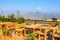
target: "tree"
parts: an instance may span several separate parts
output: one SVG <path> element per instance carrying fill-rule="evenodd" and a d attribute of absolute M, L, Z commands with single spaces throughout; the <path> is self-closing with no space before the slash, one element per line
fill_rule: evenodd
<path fill-rule="evenodd" d="M 5 16 L 4 15 L 0 15 L 0 21 L 4 21 L 2 22 L 7 21 Z"/>
<path fill-rule="evenodd" d="M 6 17 L 4 15 L 0 15 L 0 21 L 7 22 L 13 22 L 24 23 L 25 21 L 24 17 L 22 17 L 18 16 L 18 17 L 14 15 L 14 13 L 10 14 Z"/>
<path fill-rule="evenodd" d="M 24 17 L 18 17 L 18 23 L 24 23 L 25 21 Z"/>
<path fill-rule="evenodd" d="M 25 20 L 31 20 L 29 18 Z"/>
<path fill-rule="evenodd" d="M 2 21 L 2 15 L 0 15 L 0 21 Z"/>
<path fill-rule="evenodd" d="M 51 18 L 53 21 L 54 22 L 50 25 L 54 26 L 58 25 L 57 18 Z"/>
<path fill-rule="evenodd" d="M 17 20 L 14 14 L 13 13 L 7 16 L 8 21 L 14 22 L 18 21 Z"/>
<path fill-rule="evenodd" d="M 57 18 L 50 18 L 54 21 L 57 21 Z"/>

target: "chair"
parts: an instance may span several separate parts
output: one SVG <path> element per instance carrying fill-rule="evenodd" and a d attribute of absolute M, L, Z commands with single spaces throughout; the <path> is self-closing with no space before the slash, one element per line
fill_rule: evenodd
<path fill-rule="evenodd" d="M 50 29 L 50 25 L 49 25 L 45 28 L 43 27 L 39 30 L 41 30 L 40 33 L 41 38 L 45 40 L 47 40 L 47 35 Z"/>
<path fill-rule="evenodd" d="M 60 30 L 57 29 L 58 26 L 57 26 L 53 29 L 52 36 L 52 40 L 55 40 L 55 38 L 58 40 L 60 40 Z M 58 30 L 58 31 L 57 32 L 57 30 Z"/>

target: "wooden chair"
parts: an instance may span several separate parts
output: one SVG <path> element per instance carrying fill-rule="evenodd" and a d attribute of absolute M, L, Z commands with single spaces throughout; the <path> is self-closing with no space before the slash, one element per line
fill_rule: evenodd
<path fill-rule="evenodd" d="M 42 37 L 43 35 L 43 39 L 46 40 L 47 40 L 47 35 L 50 30 L 50 26 L 49 24 L 46 28 L 42 28 L 40 34 Z"/>
<path fill-rule="evenodd" d="M 35 34 L 39 35 L 38 36 L 38 40 L 42 40 L 40 38 L 41 28 L 42 30 L 42 25 L 37 25 L 39 24 L 35 25 L 39 27 L 35 29 Z"/>
<path fill-rule="evenodd" d="M 36 26 L 34 25 L 26 25 L 24 28 L 24 37 L 26 37 L 26 36 L 29 32 L 32 33 L 30 32 L 35 33 Z"/>
<path fill-rule="evenodd" d="M 56 37 L 58 39 L 56 40 L 60 40 L 60 35 L 59 37 L 60 33 L 60 30 L 56 29 L 59 27 L 57 26 L 53 29 L 52 36 L 52 40 L 55 40 Z M 58 31 L 57 32 L 57 30 L 58 30 Z"/>
<path fill-rule="evenodd" d="M 16 32 L 19 32 L 21 37 L 24 29 L 25 28 L 22 29 L 16 29 Z"/>

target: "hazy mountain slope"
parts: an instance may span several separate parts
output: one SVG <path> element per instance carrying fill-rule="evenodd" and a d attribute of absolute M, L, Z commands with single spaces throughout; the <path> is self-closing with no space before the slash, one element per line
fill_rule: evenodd
<path fill-rule="evenodd" d="M 52 18 L 53 17 L 60 18 L 60 13 L 52 12 L 53 13 L 49 13 L 45 12 L 47 13 L 39 12 L 29 12 L 29 13 L 22 15 L 25 17 L 23 18 L 30 19 L 38 19 L 36 20 L 47 18 Z"/>

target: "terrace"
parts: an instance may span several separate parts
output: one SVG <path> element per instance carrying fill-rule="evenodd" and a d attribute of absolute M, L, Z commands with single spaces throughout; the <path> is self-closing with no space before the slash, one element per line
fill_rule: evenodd
<path fill-rule="evenodd" d="M 49 40 L 50 39 L 50 40 L 60 40 L 60 36 L 59 35 L 60 35 L 60 32 L 59 32 L 60 30 L 58 30 L 58 26 L 52 26 L 53 23 L 52 24 L 31 24 L 31 25 L 26 25 L 26 23 L 19 24 L 14 22 L 0 22 L 0 40 L 4 39 L 4 40 Z M 33 37 L 32 36 L 33 36 Z M 30 38 L 30 39 L 29 39 Z M 32 38 L 32 39 L 31 39 Z"/>

